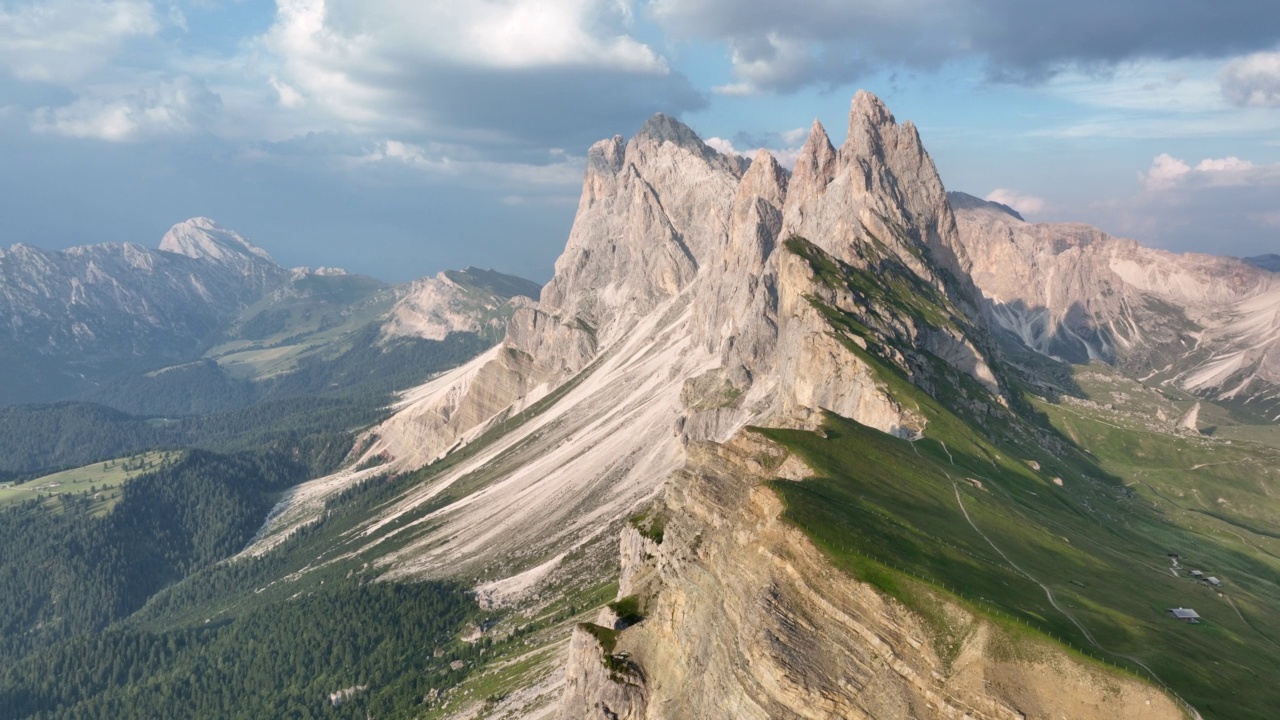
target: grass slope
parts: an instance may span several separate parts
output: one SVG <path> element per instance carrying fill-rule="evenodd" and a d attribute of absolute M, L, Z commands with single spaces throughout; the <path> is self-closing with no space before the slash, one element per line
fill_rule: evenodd
<path fill-rule="evenodd" d="M 37 500 L 45 510 L 62 513 L 63 504 L 58 497 L 65 495 L 83 495 L 91 501 L 89 514 L 96 517 L 108 513 L 119 500 L 121 486 L 132 478 L 161 466 L 179 454 L 174 452 L 154 451 L 89 465 L 48 475 L 21 483 L 0 483 L 0 509 Z"/>
<path fill-rule="evenodd" d="M 1053 638 L 1083 654 L 1168 686 L 1208 718 L 1269 718 L 1280 699 L 1280 689 L 1272 681 L 1280 660 L 1280 571 L 1266 529 L 1278 505 L 1267 496 L 1271 457 L 1248 464 L 1217 445 L 1075 417 L 1043 402 L 1011 414 L 926 352 L 898 345 L 873 329 L 875 316 L 818 305 L 849 350 L 871 366 L 895 399 L 929 419 L 924 439 L 912 443 L 831 415 L 822 433 L 766 429 L 761 432 L 802 456 L 818 476 L 801 483 L 779 481 L 773 484 L 787 506 L 787 518 L 809 535 L 841 568 L 899 598 L 929 619 L 926 587 L 945 592 L 1003 624 Z M 829 257 L 811 260 L 825 282 L 884 288 L 887 283 L 846 265 L 832 274 Z M 914 305 L 930 298 L 892 303 L 924 323 L 950 310 L 942 305 L 927 313 Z M 1205 619 L 1199 626 L 1177 623 L 1165 611 L 1178 605 L 1196 608 Z M 1219 591 L 1187 576 L 1188 562 L 1228 580 Z M 1191 507 L 1213 487 L 1238 512 Z M 940 625 L 938 640 L 954 643 L 953 630 Z M 1127 486 L 1140 473 L 1149 492 Z M 1181 555 L 1182 573 L 1173 568 L 1169 553 Z M 1180 503 L 1160 496 L 1181 489 Z M 1262 452 L 1256 445 L 1240 454 Z"/>

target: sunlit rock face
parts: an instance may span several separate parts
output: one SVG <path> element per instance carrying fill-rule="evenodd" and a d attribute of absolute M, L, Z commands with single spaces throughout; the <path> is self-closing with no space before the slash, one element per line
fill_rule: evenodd
<path fill-rule="evenodd" d="M 1238 403 L 1274 421 L 1280 418 L 1280 275 L 1237 259 L 1196 254 L 1176 254 L 1142 247 L 1133 241 L 1114 238 L 1083 224 L 1029 224 L 1002 206 L 952 192 L 963 248 L 972 262 L 971 275 L 982 295 L 985 312 L 995 323 L 1034 351 L 1072 362 L 1098 360 L 1118 364 L 1149 383 L 1166 383 L 1212 399 Z"/>

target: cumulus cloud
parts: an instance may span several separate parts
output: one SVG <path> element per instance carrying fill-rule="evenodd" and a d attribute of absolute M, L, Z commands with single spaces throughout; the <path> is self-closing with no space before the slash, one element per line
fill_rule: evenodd
<path fill-rule="evenodd" d="M 794 90 L 807 85 L 849 83 L 870 68 L 887 65 L 931 69 L 951 60 L 985 60 L 992 78 L 1019 82 L 1043 80 L 1066 68 L 1097 70 L 1134 58 L 1224 57 L 1271 48 L 1280 32 L 1280 11 L 1246 0 L 1225 0 L 1215 3 L 1168 3 L 1151 0 L 1117 3 L 1113 0 L 1086 0 L 1053 4 L 993 0 L 760 0 L 747 4 L 732 0 L 653 0 L 648 7 L 655 18 L 672 34 L 728 43 L 736 79 L 720 91 L 738 93 Z"/>
<path fill-rule="evenodd" d="M 1280 52 L 1261 52 L 1234 59 L 1226 64 L 1220 72 L 1218 77 L 1223 96 L 1227 101 L 1239 106 L 1280 107 Z"/>
<path fill-rule="evenodd" d="M 1134 197 L 1097 206 L 1096 222 L 1111 232 L 1136 238 L 1157 246 L 1179 251 L 1196 250 L 1244 255 L 1272 252 L 1280 245 L 1280 226 L 1276 221 L 1275 199 L 1280 191 L 1280 163 L 1262 164 L 1232 156 L 1221 158 L 1206 158 L 1195 164 L 1162 153 L 1154 159 L 1150 168 L 1140 175 L 1144 190 Z"/>
<path fill-rule="evenodd" d="M 19 80 L 65 83 L 75 81 L 100 68 L 119 51 L 124 43 L 133 38 L 154 35 L 161 27 L 151 3 L 142 0 L 44 0 L 36 2 L 0 6 L 0 66 Z"/>
<path fill-rule="evenodd" d="M 1234 186 L 1267 186 L 1280 184 L 1280 164 L 1261 165 L 1233 156 L 1221 158 L 1205 158 L 1193 167 L 1184 161 L 1166 154 L 1155 157 L 1150 168 L 1139 176 L 1148 191 L 1159 192 L 1179 187 Z"/>
<path fill-rule="evenodd" d="M 315 114 L 318 124 L 355 131 L 404 135 L 426 132 L 480 142 L 529 142 L 586 145 L 606 130 L 634 122 L 659 109 L 675 113 L 704 106 L 705 100 L 659 53 L 630 34 L 630 4 L 613 0 L 511 0 L 507 2 L 461 3 L 432 0 L 411 3 L 400 0 L 278 0 L 276 21 L 259 43 L 278 64 L 271 78 L 280 105 Z"/>
<path fill-rule="evenodd" d="M 1045 209 L 1046 203 L 1044 199 L 1035 196 L 1004 188 L 997 188 L 988 194 L 984 199 L 988 201 L 999 203 L 1012 208 L 1020 214 L 1025 215 L 1032 215 L 1040 213 Z"/>
<path fill-rule="evenodd" d="M 738 150 L 733 140 L 717 137 L 711 137 L 704 141 L 708 146 L 725 155 L 738 156 L 752 158 L 761 150 L 768 150 L 783 167 L 790 168 L 794 166 L 808 134 L 808 130 L 803 128 L 782 132 L 778 136 L 785 144 L 781 147 L 769 148 L 758 142 L 756 138 L 745 138 L 753 149 Z"/>
<path fill-rule="evenodd" d="M 159 82 L 155 86 L 117 96 L 90 95 L 65 106 L 37 110 L 33 116 L 33 127 L 38 131 L 79 138 L 89 138 L 117 142 L 168 136 L 185 136 L 204 128 L 216 117 L 221 108 L 221 98 L 200 81 L 187 76 Z"/>
<path fill-rule="evenodd" d="M 864 68 L 856 58 L 841 58 L 838 54 L 823 52 L 802 39 L 770 31 L 763 36 L 730 38 L 731 59 L 738 81 L 713 88 L 716 93 L 734 96 L 752 95 L 767 91 L 784 91 L 801 86 L 818 78 L 835 80 L 841 77 L 856 77 Z"/>
<path fill-rule="evenodd" d="M 1170 188 L 1177 184 L 1179 180 L 1191 172 L 1191 168 L 1186 163 L 1167 154 L 1163 153 L 1154 158 L 1151 166 L 1147 172 L 1139 174 L 1144 186 L 1149 190 L 1158 190 Z"/>

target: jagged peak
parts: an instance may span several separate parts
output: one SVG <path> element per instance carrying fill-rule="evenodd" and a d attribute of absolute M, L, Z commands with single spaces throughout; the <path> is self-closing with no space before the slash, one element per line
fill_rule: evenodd
<path fill-rule="evenodd" d="M 953 191 L 947 193 L 948 200 L 953 210 L 987 210 L 1005 214 L 1025 223 L 1025 218 L 1010 206 L 1000 203 L 983 199 L 963 192 Z"/>
<path fill-rule="evenodd" d="M 708 147 L 691 128 L 674 118 L 662 113 L 656 113 L 644 123 L 635 137 L 640 138 L 649 138 L 659 142 L 668 142 L 701 153 L 705 150 L 714 150 Z"/>
<path fill-rule="evenodd" d="M 815 119 L 812 124 L 809 136 L 799 152 L 792 174 L 792 185 L 803 188 L 811 186 L 824 187 L 831 179 L 834 173 L 836 157 L 836 152 L 824 127 L 820 121 Z"/>
<path fill-rule="evenodd" d="M 815 118 L 811 126 L 810 132 L 802 151 L 803 155 L 803 150 L 816 149 L 825 147 L 835 151 L 828 134 L 820 120 Z"/>
<path fill-rule="evenodd" d="M 851 104 L 849 121 L 850 133 L 854 130 L 855 125 L 868 124 L 880 126 L 897 124 L 893 115 L 879 97 L 868 91 L 861 89 L 856 92 Z"/>
<path fill-rule="evenodd" d="M 740 183 L 740 188 L 748 190 L 758 196 L 772 198 L 781 203 L 785 196 L 790 175 L 786 169 L 779 164 L 775 156 L 766 149 L 760 149 L 752 160 Z"/>
<path fill-rule="evenodd" d="M 237 256 L 256 258 L 274 265 L 274 261 L 266 251 L 255 246 L 237 232 L 222 227 L 210 218 L 204 217 L 195 217 L 175 224 L 163 237 L 159 246 L 160 250 L 174 253 L 198 259 L 225 261 Z"/>
<path fill-rule="evenodd" d="M 587 155 L 587 167 L 589 171 L 605 172 L 615 174 L 623 167 L 625 144 L 622 135 L 615 135 L 611 138 L 603 139 L 593 144 L 589 149 Z"/>
<path fill-rule="evenodd" d="M 848 133 L 842 150 L 850 153 L 855 157 L 878 156 L 882 155 L 887 136 L 897 139 L 901 130 L 907 133 L 907 139 L 919 148 L 920 144 L 919 137 L 913 125 L 909 123 L 899 126 L 894 116 L 877 96 L 865 90 L 859 90 L 851 103 L 848 126 Z"/>
<path fill-rule="evenodd" d="M 721 167 L 740 177 L 745 170 L 749 160 L 740 156 L 723 154 L 703 142 L 696 132 L 678 120 L 659 112 L 646 121 L 632 141 L 643 145 L 646 140 L 658 145 L 669 143 L 700 157 L 709 164 Z"/>

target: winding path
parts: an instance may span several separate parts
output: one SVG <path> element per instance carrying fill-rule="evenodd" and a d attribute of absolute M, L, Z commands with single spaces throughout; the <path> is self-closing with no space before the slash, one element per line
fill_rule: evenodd
<path fill-rule="evenodd" d="M 1091 632 L 1058 603 L 1051 589 L 1018 565 L 983 532 L 972 519 L 964 505 L 958 482 L 948 472 L 942 471 L 952 484 L 956 500 L 967 522 L 1005 562 L 1018 573 L 1040 587 L 1044 592 L 1051 606 L 1074 625 L 1094 648 L 1100 652 L 1127 660 L 1142 668 L 1169 693 L 1180 702 L 1195 720 L 1204 720 L 1197 710 L 1170 689 L 1150 667 L 1138 658 L 1108 650 L 1098 642 Z M 944 443 L 940 442 L 952 465 L 954 461 Z"/>

